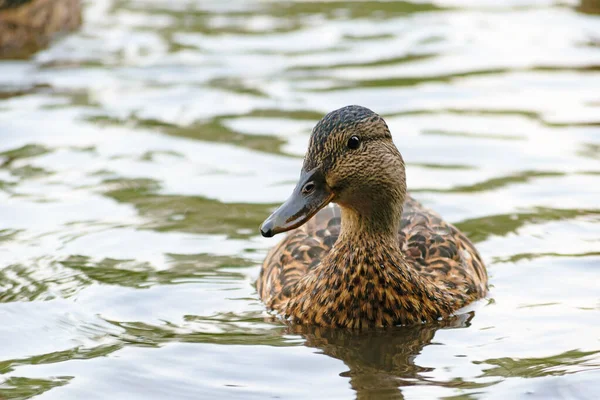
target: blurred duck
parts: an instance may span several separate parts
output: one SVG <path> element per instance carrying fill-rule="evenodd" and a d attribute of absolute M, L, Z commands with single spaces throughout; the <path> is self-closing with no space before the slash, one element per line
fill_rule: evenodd
<path fill-rule="evenodd" d="M 81 7 L 80 0 L 0 0 L 0 57 L 8 57 L 15 58 L 26 57 L 47 45 L 52 39 L 61 34 L 77 29 L 81 24 Z"/>
<path fill-rule="evenodd" d="M 361 106 L 347 106 L 327 114 L 313 129 L 299 181 L 290 198 L 261 225 L 261 234 L 266 237 L 289 231 L 284 240 L 271 250 L 265 259 L 257 284 L 259 295 L 266 305 L 293 323 L 345 328 L 360 328 L 418 324 L 449 318 L 456 310 L 486 295 L 487 274 L 480 256 L 470 241 L 456 228 L 412 198 L 406 191 L 405 170 L 403 159 L 393 142 L 386 122 L 374 112 Z"/>

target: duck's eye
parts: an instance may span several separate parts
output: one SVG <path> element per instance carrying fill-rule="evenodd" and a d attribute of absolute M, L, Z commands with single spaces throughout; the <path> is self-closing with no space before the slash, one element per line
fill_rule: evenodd
<path fill-rule="evenodd" d="M 359 137 L 355 136 L 351 136 L 353 137 L 350 137 L 347 144 L 348 148 L 352 149 L 356 149 L 358 148 L 360 144 L 360 140 Z"/>
<path fill-rule="evenodd" d="M 315 185 L 313 182 L 309 182 L 305 184 L 305 185 L 302 189 L 302 193 L 305 194 L 309 194 L 315 189 Z"/>

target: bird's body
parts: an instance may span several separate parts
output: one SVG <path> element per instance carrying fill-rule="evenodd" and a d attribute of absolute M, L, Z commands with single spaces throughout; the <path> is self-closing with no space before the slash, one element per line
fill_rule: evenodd
<path fill-rule="evenodd" d="M 25 57 L 46 46 L 57 35 L 77 29 L 81 24 L 81 7 L 80 0 L 0 0 L 0 57 Z"/>
<path fill-rule="evenodd" d="M 446 318 L 458 309 L 485 295 L 487 287 L 487 275 L 481 258 L 469 240 L 453 226 L 443 221 L 439 215 L 424 207 L 405 192 L 404 164 L 393 143 L 383 119 L 369 110 L 359 106 L 351 106 L 330 113 L 314 129 L 300 184 L 290 199 L 263 224 L 263 234 L 270 236 L 278 230 L 289 230 L 287 237 L 267 255 L 257 283 L 258 292 L 268 307 L 296 323 L 336 327 L 357 328 L 414 324 Z M 340 204 L 320 209 L 330 201 Z M 360 147 L 354 148 L 353 138 L 358 138 Z"/>

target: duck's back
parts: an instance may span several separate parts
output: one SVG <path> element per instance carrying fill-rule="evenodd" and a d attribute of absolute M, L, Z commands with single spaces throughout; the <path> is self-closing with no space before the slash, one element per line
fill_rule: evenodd
<path fill-rule="evenodd" d="M 452 225 L 443 221 L 439 215 L 423 206 L 408 194 L 403 209 L 401 226 L 399 232 L 399 240 L 402 245 L 402 250 L 409 265 L 431 281 L 433 285 L 471 300 L 483 297 L 486 291 L 487 276 L 482 260 L 471 242 Z M 259 295 L 268 307 L 280 311 L 294 294 L 294 287 L 297 281 L 311 269 L 317 266 L 322 258 L 330 251 L 339 236 L 341 219 L 339 206 L 332 204 L 319 212 L 309 221 L 301 227 L 289 232 L 286 238 L 277 246 L 273 248 L 265 259 L 257 284 Z"/>

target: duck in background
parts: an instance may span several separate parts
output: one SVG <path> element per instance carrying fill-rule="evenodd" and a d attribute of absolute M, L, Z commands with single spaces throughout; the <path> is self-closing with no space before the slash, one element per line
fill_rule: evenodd
<path fill-rule="evenodd" d="M 487 290 L 487 274 L 480 256 L 470 241 L 456 228 L 412 198 L 406 191 L 405 168 L 403 159 L 393 142 L 390 131 L 383 118 L 365 107 L 347 106 L 327 114 L 313 129 L 299 181 L 291 197 L 262 224 L 261 232 L 266 238 L 289 230 L 287 237 L 266 256 L 257 284 L 259 295 L 268 307 L 294 323 L 343 328 L 360 328 L 418 324 L 450 318 L 456 310 L 485 295 Z M 330 203 L 338 204 L 332 207 L 325 207 Z"/>
<path fill-rule="evenodd" d="M 80 0 L 0 0 L 0 58 L 25 58 L 48 45 L 53 38 L 76 29 L 80 26 L 82 21 Z"/>

